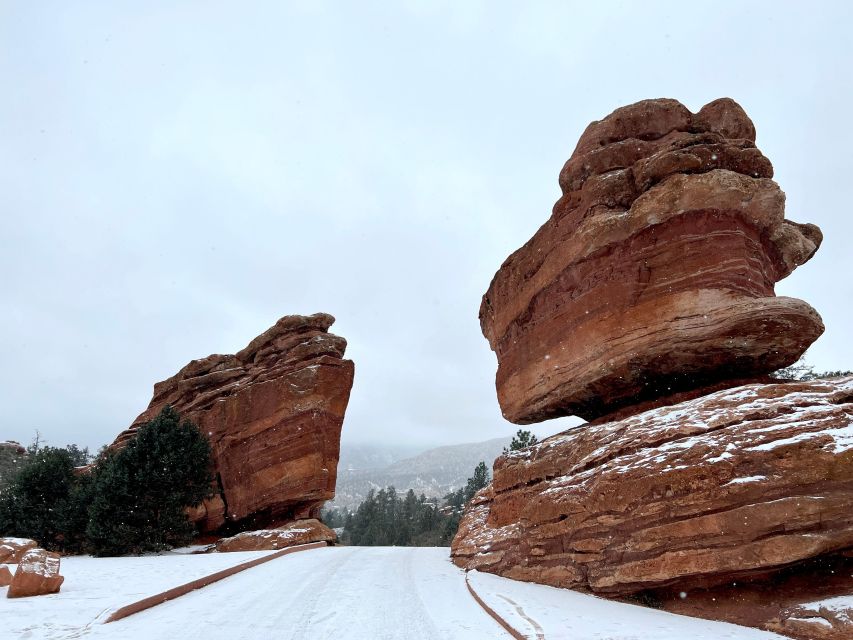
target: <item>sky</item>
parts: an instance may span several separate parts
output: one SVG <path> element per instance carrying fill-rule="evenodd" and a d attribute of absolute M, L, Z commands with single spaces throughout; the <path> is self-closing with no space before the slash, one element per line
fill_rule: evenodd
<path fill-rule="evenodd" d="M 815 258 L 777 286 L 777 293 L 805 299 L 820 312 L 828 329 L 807 355 L 817 369 L 853 369 L 853 341 L 850 336 L 853 219 L 845 204 L 853 129 L 846 124 L 853 97 L 853 3 L 842 2 L 411 2 L 0 2 L 0 270 L 0 438 L 30 443 L 37 429 L 48 444 L 97 447 L 111 440 L 148 405 L 154 383 L 170 376 L 190 360 L 212 353 L 234 353 L 285 314 L 327 312 L 338 318 L 331 331 L 347 338 L 357 373 L 342 435 L 344 442 L 438 446 L 510 435 L 518 428 L 502 419 L 494 391 L 496 360 L 477 323 L 480 299 L 501 262 L 546 220 L 559 194 L 557 175 L 587 124 L 621 106 L 644 98 L 675 97 L 694 111 L 720 96 L 736 98 L 757 125 L 759 147 L 775 166 L 775 178 L 787 194 L 787 217 L 820 225 L 826 240 Z M 560 419 L 533 428 L 540 436 L 562 430 L 572 419 Z"/>

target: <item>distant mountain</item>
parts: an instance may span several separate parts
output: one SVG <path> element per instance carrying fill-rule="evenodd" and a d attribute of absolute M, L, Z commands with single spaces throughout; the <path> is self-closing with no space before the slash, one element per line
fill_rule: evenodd
<path fill-rule="evenodd" d="M 397 461 L 416 455 L 421 449 L 414 446 L 387 446 L 348 444 L 342 442 L 338 466 L 339 472 L 343 469 L 352 471 L 383 468 Z"/>
<path fill-rule="evenodd" d="M 343 445 L 339 465 L 335 500 L 327 503 L 327 508 L 341 508 L 354 509 L 362 502 L 370 490 L 393 486 L 402 494 L 412 488 L 418 494 L 423 493 L 428 497 L 440 497 L 464 485 L 478 463 L 483 460 L 490 470 L 493 462 L 511 442 L 511 436 L 481 442 L 446 446 L 430 449 L 414 456 L 393 460 L 394 454 L 392 450 L 366 446 L 350 447 Z M 379 462 L 372 467 L 368 466 L 369 461 Z"/>

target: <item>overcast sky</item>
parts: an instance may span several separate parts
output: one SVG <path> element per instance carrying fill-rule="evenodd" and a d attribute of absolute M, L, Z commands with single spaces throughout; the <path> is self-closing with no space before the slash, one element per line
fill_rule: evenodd
<path fill-rule="evenodd" d="M 739 100 L 758 127 L 758 145 L 774 164 L 791 219 L 819 224 L 826 237 L 818 256 L 776 287 L 778 293 L 804 298 L 822 314 L 828 330 L 808 354 L 818 369 L 853 368 L 851 326 L 853 213 L 849 212 L 853 3 L 845 2 L 401 2 L 18 2 L 0 1 L 0 217 L 0 347 L 0 438 L 29 442 L 37 428 L 50 444 L 100 445 L 110 441 L 148 405 L 154 382 L 170 376 L 190 360 L 212 353 L 233 353 L 285 314 L 326 311 L 338 318 L 332 330 L 347 339 L 357 375 L 342 437 L 349 442 L 385 441 L 429 445 L 476 441 L 511 434 L 517 427 L 502 420 L 494 392 L 495 360 L 476 318 L 481 297 L 500 263 L 546 220 L 559 193 L 556 176 L 588 122 L 643 98 L 676 97 L 693 110 L 722 95 Z M 541 425 L 540 434 L 560 430 L 564 420 Z"/>

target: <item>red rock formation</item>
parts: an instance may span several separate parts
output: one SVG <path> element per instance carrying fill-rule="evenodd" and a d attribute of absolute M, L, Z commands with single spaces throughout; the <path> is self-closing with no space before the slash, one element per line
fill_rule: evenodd
<path fill-rule="evenodd" d="M 0 563 L 4 563 L 17 564 L 23 555 L 30 550 L 38 547 L 38 543 L 34 540 L 23 538 L 0 538 Z"/>
<path fill-rule="evenodd" d="M 317 542 L 335 543 L 337 539 L 335 532 L 317 519 L 306 519 L 293 522 L 279 528 L 244 532 L 231 537 L 219 540 L 215 546 L 216 551 L 223 552 L 270 550 L 281 549 L 292 546 Z"/>
<path fill-rule="evenodd" d="M 60 574 L 60 555 L 43 549 L 32 549 L 23 556 L 18 564 L 16 571 L 8 590 L 7 597 L 12 598 L 51 594 L 59 592 L 64 579 Z"/>
<path fill-rule="evenodd" d="M 12 580 L 12 575 L 8 567 L 4 565 L 0 565 L 0 587 L 4 587 L 10 584 Z"/>
<path fill-rule="evenodd" d="M 756 147 L 754 125 L 734 101 L 721 98 L 693 114 L 675 100 L 649 100 L 621 108 L 587 128 L 560 174 L 561 195 L 549 220 L 500 267 L 481 303 L 481 326 L 498 358 L 497 389 L 502 412 L 509 421 L 524 424 L 573 413 L 590 420 L 636 402 L 729 379 L 757 376 L 793 363 L 824 330 L 819 315 L 801 300 L 774 296 L 774 284 L 812 256 L 823 238 L 817 227 L 784 220 L 784 195 L 772 178 L 772 166 Z"/>
<path fill-rule="evenodd" d="M 721 391 L 669 407 L 653 409 L 619 421 L 579 427 L 496 460 L 492 485 L 478 494 L 465 514 L 451 549 L 456 564 L 514 578 L 620 596 L 648 589 L 709 587 L 725 582 L 750 580 L 816 558 L 853 549 L 853 376 L 835 380 L 749 385 Z"/>
<path fill-rule="evenodd" d="M 710 589 L 692 589 L 688 591 L 662 590 L 644 594 L 643 599 L 655 601 L 664 609 L 673 613 L 723 621 L 760 628 L 803 640 L 850 640 L 853 636 L 853 558 L 838 556 L 831 558 L 823 558 L 773 575 L 773 580 L 729 583 Z"/>
<path fill-rule="evenodd" d="M 154 386 L 154 396 L 147 410 L 113 444 L 119 446 L 132 436 L 138 426 L 154 418 L 168 403 L 198 426 L 210 439 L 219 492 L 217 496 L 190 514 L 204 532 L 219 529 L 225 524 L 242 529 L 307 517 L 318 511 L 323 502 L 334 497 L 341 428 L 353 380 L 353 362 L 343 359 L 347 341 L 327 332 L 335 318 L 323 313 L 307 316 L 286 316 L 235 355 L 213 355 L 189 363 L 174 376 Z"/>

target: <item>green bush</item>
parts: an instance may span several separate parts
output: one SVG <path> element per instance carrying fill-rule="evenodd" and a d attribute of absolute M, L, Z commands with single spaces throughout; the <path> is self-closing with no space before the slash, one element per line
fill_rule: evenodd
<path fill-rule="evenodd" d="M 81 489 L 87 482 L 79 480 L 74 471 L 74 461 L 66 449 L 43 447 L 33 453 L 27 463 L 18 473 L 0 499 L 0 533 L 9 534 L 35 539 L 45 548 L 53 550 L 70 551 L 78 550 L 81 542 L 79 523 L 85 517 L 86 509 L 85 500 L 81 500 Z"/>
<path fill-rule="evenodd" d="M 98 555 L 120 555 L 160 550 L 185 544 L 191 539 L 193 528 L 185 512 L 186 507 L 196 506 L 211 493 L 210 443 L 190 421 L 181 422 L 177 412 L 167 405 L 155 419 L 141 426 L 132 440 L 120 451 L 106 450 L 88 472 L 75 472 L 75 466 L 86 459 L 87 453 L 74 447 L 63 449 L 34 446 L 27 462 L 0 497 L 0 534 L 34 538 L 42 547 L 68 552 L 90 551 Z"/>
<path fill-rule="evenodd" d="M 121 451 L 103 454 L 96 466 L 86 535 L 94 553 L 98 555 L 120 555 L 159 550 L 188 543 L 194 530 L 185 512 L 186 507 L 198 506 L 210 493 L 211 483 L 209 442 L 190 421 L 181 422 L 177 412 L 168 406 L 153 420 L 140 427 L 135 437 Z"/>

